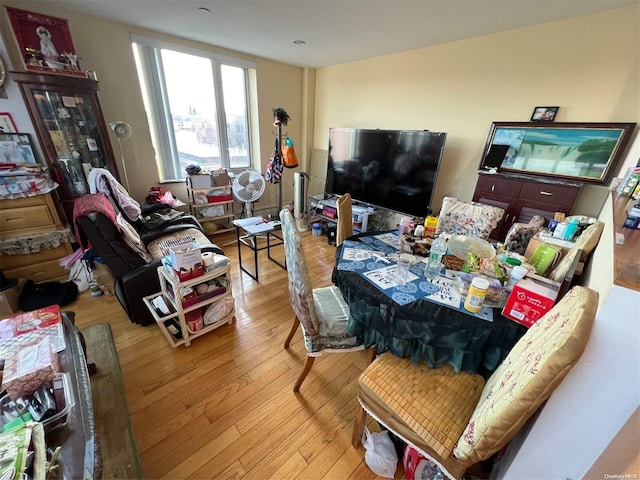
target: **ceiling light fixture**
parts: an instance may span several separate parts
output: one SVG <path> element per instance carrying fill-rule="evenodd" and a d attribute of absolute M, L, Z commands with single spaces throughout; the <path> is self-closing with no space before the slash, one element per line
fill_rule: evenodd
<path fill-rule="evenodd" d="M 306 41 L 302 40 L 294 40 L 293 43 L 297 45 L 302 45 L 306 44 Z"/>

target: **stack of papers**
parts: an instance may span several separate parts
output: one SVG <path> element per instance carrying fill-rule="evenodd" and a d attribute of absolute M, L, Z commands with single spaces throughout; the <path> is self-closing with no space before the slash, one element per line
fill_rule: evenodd
<path fill-rule="evenodd" d="M 276 224 L 279 224 L 279 222 L 268 222 L 263 219 L 263 217 L 249 217 L 251 218 L 239 219 L 232 222 L 250 234 L 255 235 L 260 233 L 264 233 L 268 232 L 273 231 Z"/>

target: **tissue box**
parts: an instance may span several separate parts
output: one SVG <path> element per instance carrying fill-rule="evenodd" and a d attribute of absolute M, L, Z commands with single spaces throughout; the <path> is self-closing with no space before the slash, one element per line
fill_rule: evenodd
<path fill-rule="evenodd" d="M 507 299 L 505 306 L 502 311 L 502 315 L 523 325 L 530 327 L 553 307 L 557 298 L 560 284 L 540 276 L 529 274 L 527 276 L 516 283 L 511 293 Z"/>
<path fill-rule="evenodd" d="M 38 341 L 9 350 L 5 359 L 2 386 L 12 399 L 33 394 L 38 387 L 44 383 L 52 383 L 55 374 L 59 372 L 58 356 L 48 337 L 43 337 Z"/>
<path fill-rule="evenodd" d="M 170 259 L 172 267 L 176 270 L 190 270 L 200 265 L 201 265 L 201 249 L 192 245 L 183 246 L 170 249 Z"/>

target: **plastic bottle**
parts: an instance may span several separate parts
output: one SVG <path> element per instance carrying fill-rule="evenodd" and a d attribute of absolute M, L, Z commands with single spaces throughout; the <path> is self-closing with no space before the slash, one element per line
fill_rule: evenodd
<path fill-rule="evenodd" d="M 577 232 L 577 231 L 579 227 L 579 219 L 577 218 L 573 218 L 567 226 L 563 234 L 563 239 L 566 240 L 571 241 Z"/>
<path fill-rule="evenodd" d="M 429 263 L 427 266 L 427 275 L 433 277 L 437 276 L 440 272 L 442 268 L 442 261 L 443 257 L 447 252 L 447 242 L 443 236 L 438 236 L 433 242 L 431 246 L 429 258 Z"/>
<path fill-rule="evenodd" d="M 402 235 L 409 232 L 411 223 L 412 223 L 412 219 L 409 217 L 407 217 L 406 216 L 401 218 L 399 226 L 399 235 Z"/>

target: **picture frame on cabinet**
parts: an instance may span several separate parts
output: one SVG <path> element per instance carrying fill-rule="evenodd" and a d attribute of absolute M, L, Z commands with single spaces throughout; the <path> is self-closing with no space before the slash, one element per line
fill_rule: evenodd
<path fill-rule="evenodd" d="M 8 112 L 0 112 L 0 133 L 17 133 L 17 128 L 10 113 Z"/>
<path fill-rule="evenodd" d="M 616 172 L 616 168 L 624 153 L 635 127 L 636 123 L 583 123 L 561 122 L 556 123 L 536 122 L 493 122 L 483 153 L 480 165 L 480 170 L 484 169 L 490 157 L 489 153 L 497 145 L 508 147 L 505 155 L 499 166 L 499 170 L 504 173 L 511 173 L 536 177 L 547 177 L 572 182 L 602 184 L 607 184 Z"/>
<path fill-rule="evenodd" d="M 553 122 L 556 116 L 560 106 L 536 106 L 529 121 L 536 122 Z"/>
<path fill-rule="evenodd" d="M 29 133 L 0 133 L 0 164 L 31 165 L 36 164 L 36 160 L 33 149 Z"/>

